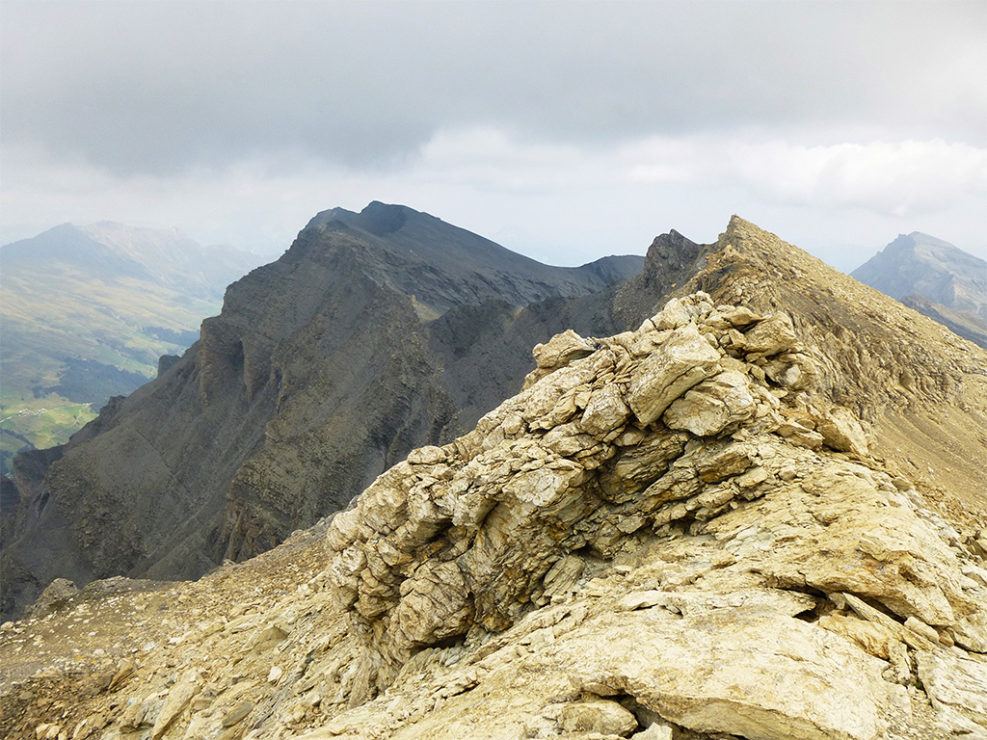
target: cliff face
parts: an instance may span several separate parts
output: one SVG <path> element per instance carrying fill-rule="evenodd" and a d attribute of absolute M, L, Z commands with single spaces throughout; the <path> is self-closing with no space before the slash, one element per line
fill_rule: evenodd
<path fill-rule="evenodd" d="M 4 625 L 0 638 L 3 691 L 0 731 L 79 738 L 445 738 L 476 737 L 842 739 L 977 737 L 987 732 L 987 505 L 979 461 L 987 454 L 987 352 L 736 217 L 674 299 L 635 330 L 587 339 L 569 330 L 534 348 L 535 367 L 519 393 L 482 417 L 473 430 L 444 445 L 419 447 L 373 482 L 351 507 L 251 561 L 223 567 L 197 582 L 170 584 L 101 582 L 78 593 L 53 588 L 28 620 Z"/>
<path fill-rule="evenodd" d="M 417 445 L 446 441 L 470 428 L 479 416 L 518 388 L 530 366 L 529 347 L 571 324 L 584 331 L 610 331 L 608 284 L 640 270 L 641 258 L 607 258 L 580 268 L 549 268 L 411 208 L 374 203 L 358 214 L 337 209 L 317 215 L 280 260 L 254 271 L 228 288 L 222 315 L 203 321 L 200 340 L 181 359 L 162 364 L 163 374 L 125 399 L 117 400 L 65 447 L 21 456 L 14 469 L 22 504 L 14 520 L 6 517 L 3 560 L 3 613 L 30 602 L 54 576 L 80 582 L 116 575 L 165 578 L 196 577 L 226 558 L 244 559 L 279 543 L 292 531 L 340 508 L 380 473 Z M 598 312 L 572 309 L 586 295 Z"/>

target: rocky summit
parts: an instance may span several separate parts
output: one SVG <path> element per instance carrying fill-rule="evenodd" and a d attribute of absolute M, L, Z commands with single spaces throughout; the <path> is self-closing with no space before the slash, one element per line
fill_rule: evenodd
<path fill-rule="evenodd" d="M 420 447 L 380 476 L 346 509 L 250 561 L 223 566 L 195 582 L 159 583 L 109 579 L 78 590 L 56 581 L 22 621 L 5 623 L 0 634 L 0 731 L 12 738 L 153 738 L 568 738 L 586 740 L 973 738 L 987 736 L 987 504 L 981 475 L 987 447 L 987 352 L 736 217 L 719 240 L 687 259 L 694 272 L 663 307 L 634 330 L 594 339 L 568 330 L 533 348 L 535 364 L 520 392 L 482 417 L 474 429 L 446 444 Z"/>
<path fill-rule="evenodd" d="M 166 579 L 197 577 L 227 559 L 243 560 L 276 545 L 292 532 L 342 508 L 382 472 L 422 444 L 447 442 L 472 428 L 480 416 L 518 388 L 530 365 L 530 347 L 567 328 L 611 334 L 610 286 L 641 271 L 642 257 L 608 257 L 578 268 L 548 267 L 487 240 L 411 208 L 374 202 L 358 213 L 337 208 L 316 215 L 279 260 L 253 271 L 227 288 L 222 314 L 203 321 L 200 340 L 180 358 L 164 358 L 158 377 L 125 399 L 117 398 L 65 446 L 20 455 L 14 462 L 13 483 L 4 486 L 3 551 L 0 560 L 0 616 L 17 616 L 54 577 L 68 578 L 80 585 L 109 576 Z"/>

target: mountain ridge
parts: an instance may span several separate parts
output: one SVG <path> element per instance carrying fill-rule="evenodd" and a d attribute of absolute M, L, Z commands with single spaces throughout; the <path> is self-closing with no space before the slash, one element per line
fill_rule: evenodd
<path fill-rule="evenodd" d="M 945 241 L 921 232 L 914 232 L 900 235 L 872 258 L 851 273 L 853 277 L 901 301 L 983 347 L 987 347 L 987 262 L 965 252 Z"/>
<path fill-rule="evenodd" d="M 80 582 L 116 574 L 169 578 L 199 575 L 226 558 L 243 559 L 272 546 L 296 529 L 343 505 L 379 473 L 421 443 L 443 441 L 463 430 L 515 387 L 528 369 L 530 345 L 563 328 L 561 303 L 608 292 L 612 277 L 637 270 L 643 258 L 606 262 L 608 270 L 546 267 L 531 275 L 528 258 L 516 254 L 499 270 L 489 262 L 506 249 L 411 209 L 380 204 L 370 210 L 400 215 L 401 225 L 383 237 L 324 216 L 305 228 L 280 260 L 254 270 L 228 287 L 222 313 L 202 322 L 200 340 L 178 360 L 168 360 L 160 377 L 104 412 L 94 425 L 37 464 L 27 455 L 15 463 L 14 480 L 25 495 L 5 551 L 6 589 L 24 603 L 58 572 Z M 420 245 L 431 239 L 430 253 L 447 253 L 441 259 L 431 260 Z M 45 563 L 32 554 L 47 547 L 55 554 Z M 105 537 L 108 515 L 115 536 Z M 478 243 L 481 257 L 469 258 Z"/>
<path fill-rule="evenodd" d="M 987 450 L 987 352 L 740 218 L 734 218 L 714 246 L 680 242 L 692 273 L 657 313 L 613 336 L 583 337 L 569 329 L 534 347 L 535 366 L 520 392 L 484 415 L 472 430 L 442 445 L 420 446 L 374 481 L 349 507 L 249 562 L 225 565 L 198 582 L 152 585 L 110 581 L 79 593 L 53 587 L 31 618 L 2 628 L 0 730 L 97 737 L 352 738 L 558 737 L 714 740 L 726 736 L 762 739 L 927 740 L 984 734 L 987 724 L 987 503 L 977 462 Z M 678 239 L 669 234 L 654 244 L 655 262 Z M 89 630 L 90 641 L 79 651 L 79 629 Z M 135 631 L 148 641 L 131 652 Z"/>

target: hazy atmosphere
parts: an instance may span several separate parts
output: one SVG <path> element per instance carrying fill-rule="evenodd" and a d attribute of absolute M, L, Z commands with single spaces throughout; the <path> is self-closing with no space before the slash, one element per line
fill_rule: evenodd
<path fill-rule="evenodd" d="M 987 144 L 987 7 L 986 3 L 346 2 L 4 2 L 2 6 L 2 243 L 23 238 L 65 221 L 84 223 L 107 219 L 143 226 L 176 227 L 197 240 L 278 253 L 315 212 L 338 205 L 357 210 L 373 199 L 404 203 L 472 230 L 545 262 L 574 265 L 610 253 L 644 252 L 654 235 L 672 227 L 699 241 L 712 241 L 736 212 L 848 271 L 901 232 L 925 231 L 987 259 Z"/>

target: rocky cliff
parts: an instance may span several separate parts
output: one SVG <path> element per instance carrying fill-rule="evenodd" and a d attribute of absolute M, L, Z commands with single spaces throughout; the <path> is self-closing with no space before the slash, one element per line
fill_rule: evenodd
<path fill-rule="evenodd" d="M 1 731 L 53 738 L 521 738 L 837 738 L 841 739 L 983 737 L 987 732 L 987 506 L 980 463 L 987 452 L 987 352 L 736 217 L 671 301 L 634 331 L 590 339 L 569 330 L 538 346 L 523 390 L 482 417 L 474 430 L 442 446 L 421 446 L 378 478 L 349 508 L 251 561 L 223 566 L 198 582 L 159 584 L 113 581 L 92 584 L 78 594 L 64 583 L 51 588 L 26 621 L 4 624 L 0 638 L 3 684 Z"/>
<path fill-rule="evenodd" d="M 222 313 L 202 323 L 201 338 L 181 359 L 162 363 L 162 374 L 126 399 L 113 402 L 65 447 L 20 456 L 13 475 L 21 501 L 15 517 L 5 517 L 2 612 L 9 614 L 30 601 L 56 576 L 80 583 L 111 576 L 182 578 L 198 576 L 227 558 L 244 559 L 279 543 L 290 533 L 339 508 L 416 445 L 445 442 L 470 429 L 480 415 L 517 390 L 530 366 L 530 346 L 570 326 L 585 332 L 613 332 L 609 284 L 641 271 L 641 257 L 610 257 L 579 268 L 548 267 L 411 208 L 374 203 L 358 214 L 338 208 L 316 216 L 279 261 L 255 270 L 228 288 Z"/>
<path fill-rule="evenodd" d="M 987 347 L 987 263 L 944 241 L 920 232 L 914 232 L 908 235 L 901 235 L 871 259 L 852 273 L 853 277 L 901 301 L 910 307 L 943 324 L 953 331 L 983 347 Z"/>

